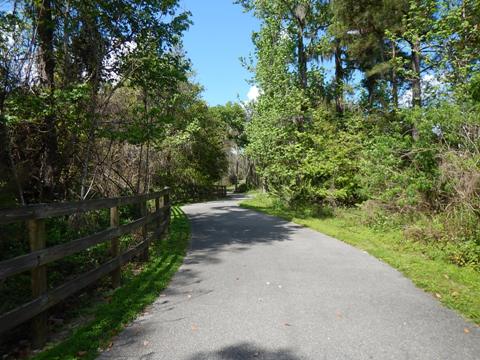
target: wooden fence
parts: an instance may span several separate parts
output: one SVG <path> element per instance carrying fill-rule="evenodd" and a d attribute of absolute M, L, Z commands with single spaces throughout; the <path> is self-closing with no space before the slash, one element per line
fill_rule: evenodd
<path fill-rule="evenodd" d="M 143 260 L 148 260 L 148 248 L 151 241 L 161 237 L 168 227 L 170 214 L 169 188 L 162 191 L 144 195 L 73 202 L 31 205 L 17 208 L 0 210 L 0 225 L 17 222 L 25 221 L 28 229 L 30 249 L 30 253 L 0 262 L 0 282 L 13 275 L 30 270 L 31 274 L 32 300 L 0 316 L 0 335 L 5 332 L 29 320 L 33 320 L 33 345 L 37 347 L 42 345 L 45 341 L 48 329 L 46 310 L 110 273 L 113 287 L 120 286 L 121 266 L 129 262 L 135 257 L 139 257 Z M 103 209 L 110 209 L 110 228 L 69 242 L 46 248 L 46 238 L 45 219 L 63 216 Z M 53 289 L 48 289 L 47 278 L 47 264 L 87 249 L 95 245 L 110 241 L 110 249 L 111 259 L 94 269 L 80 275 L 74 279 L 68 281 Z M 119 216 L 119 206 L 138 204 L 142 211 L 141 217 L 125 225 L 120 225 Z M 120 237 L 133 232 L 140 228 L 142 241 L 133 247 L 123 252 L 120 251 Z M 146 203 L 154 199 L 155 207 L 154 211 L 149 211 Z M 153 233 L 149 236 L 147 226 L 154 229 Z"/>
<path fill-rule="evenodd" d="M 211 189 L 210 193 L 204 194 L 202 195 L 210 196 L 219 197 L 219 198 L 228 196 L 227 195 L 227 187 L 222 185 L 216 185 Z"/>

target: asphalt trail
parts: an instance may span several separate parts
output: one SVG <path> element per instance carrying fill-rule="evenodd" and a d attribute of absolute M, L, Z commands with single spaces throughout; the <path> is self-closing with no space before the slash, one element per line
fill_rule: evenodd
<path fill-rule="evenodd" d="M 237 207 L 238 197 L 226 200 L 189 205 L 183 208 L 192 222 L 192 244 L 184 263 L 170 285 L 152 306 L 117 337 L 112 348 L 102 354 L 99 359 L 233 360 L 242 359 L 292 360 L 303 359 L 320 360 L 324 359 L 353 360 L 373 359 L 420 360 L 480 360 L 480 328 L 466 322 L 457 314 L 443 307 L 435 298 L 419 289 L 397 271 L 366 253 L 318 232 L 269 216 Z"/>

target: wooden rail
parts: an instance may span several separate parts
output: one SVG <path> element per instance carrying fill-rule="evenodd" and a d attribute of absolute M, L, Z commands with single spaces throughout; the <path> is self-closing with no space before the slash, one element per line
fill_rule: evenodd
<path fill-rule="evenodd" d="M 226 197 L 227 193 L 226 186 L 218 185 L 213 186 L 213 187 L 205 189 L 201 189 L 198 191 L 198 195 L 200 199 L 211 197 L 219 198 Z"/>
<path fill-rule="evenodd" d="M 39 204 L 10 209 L 0 209 L 0 224 L 6 224 L 25 220 L 28 229 L 30 248 L 30 253 L 0 262 L 0 281 L 16 274 L 30 270 L 33 300 L 5 313 L 0 315 L 0 334 L 5 332 L 29 320 L 33 320 L 33 344 L 35 348 L 44 344 L 48 330 L 47 323 L 46 310 L 106 275 L 111 274 L 113 288 L 120 285 L 121 266 L 138 257 L 144 260 L 148 259 L 148 249 L 151 242 L 155 239 L 160 239 L 162 235 L 168 228 L 170 213 L 169 188 L 161 191 L 144 195 L 63 203 Z M 110 228 L 66 243 L 46 248 L 46 238 L 45 219 L 55 217 L 64 216 L 101 209 L 110 209 Z M 47 264 L 79 252 L 106 241 L 110 241 L 110 253 L 112 258 L 98 267 L 62 284 L 54 289 L 48 289 L 47 278 Z M 120 225 L 118 206 L 139 204 L 142 210 L 142 217 L 124 225 Z M 120 253 L 119 238 L 137 229 L 141 229 L 142 241 L 132 248 Z M 155 200 L 155 211 L 149 213 L 147 205 L 148 200 Z M 147 226 L 155 228 L 152 234 L 148 235 Z"/>
<path fill-rule="evenodd" d="M 216 195 L 219 197 L 226 197 L 227 195 L 227 187 L 222 185 L 218 185 L 220 186 L 216 186 L 215 192 L 216 190 Z"/>

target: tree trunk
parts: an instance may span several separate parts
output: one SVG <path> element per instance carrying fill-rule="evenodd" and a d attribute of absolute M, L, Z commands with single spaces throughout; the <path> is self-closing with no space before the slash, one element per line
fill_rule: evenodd
<path fill-rule="evenodd" d="M 55 25 L 53 15 L 52 2 L 49 0 L 34 2 L 36 8 L 37 20 L 37 29 L 39 42 L 40 62 L 40 71 L 42 84 L 47 88 L 48 94 L 48 107 L 47 114 L 44 118 L 44 123 L 42 127 L 42 147 L 46 153 L 45 159 L 46 171 L 45 178 L 40 180 L 42 183 L 40 199 L 41 201 L 44 194 L 49 199 L 54 198 L 59 184 L 61 168 L 61 160 L 58 153 L 58 142 L 56 130 L 56 119 L 54 107 L 55 103 L 54 95 L 55 87 L 54 73 L 56 64 L 54 50 L 54 33 Z"/>
<path fill-rule="evenodd" d="M 297 22 L 298 26 L 297 35 L 298 36 L 297 43 L 297 53 L 298 67 L 299 85 L 302 90 L 306 90 L 308 85 L 307 78 L 307 55 L 305 50 L 304 39 L 305 34 L 304 34 L 306 22 L 307 13 L 310 11 L 307 5 L 300 3 L 291 9 L 293 16 Z M 307 108 L 306 104 L 301 104 L 301 115 L 295 118 L 295 122 L 297 126 L 298 131 L 302 132 L 304 129 L 305 115 Z"/>
<path fill-rule="evenodd" d="M 421 107 L 422 105 L 421 79 L 420 56 L 420 41 L 415 41 L 412 47 L 412 53 L 411 58 L 412 64 L 412 68 L 414 75 L 412 79 L 412 107 Z"/>
<path fill-rule="evenodd" d="M 147 141 L 146 151 L 145 170 L 144 189 L 144 193 L 149 193 L 150 187 L 150 137 Z"/>
<path fill-rule="evenodd" d="M 95 146 L 97 123 L 97 115 L 96 111 L 97 105 L 97 99 L 96 95 L 98 90 L 99 85 L 99 79 L 95 78 L 92 82 L 92 87 L 89 108 L 87 113 L 90 117 L 90 121 L 87 140 L 86 149 L 83 159 L 83 168 L 82 172 L 80 196 L 81 200 L 84 200 L 88 194 L 86 185 L 88 181 L 90 162 Z"/>
<path fill-rule="evenodd" d="M 136 190 L 136 194 L 140 194 L 141 189 L 140 189 L 142 169 L 143 155 L 143 143 L 141 143 L 140 147 L 140 151 L 138 165 L 137 179 Z"/>
<path fill-rule="evenodd" d="M 370 109 L 374 107 L 373 106 L 375 98 L 375 91 L 376 79 L 372 76 L 367 76 L 367 77 L 365 80 L 365 85 L 367 89 L 368 97 L 368 105 Z"/>
<path fill-rule="evenodd" d="M 145 116 L 147 117 L 146 122 L 148 124 L 147 141 L 146 151 L 145 164 L 145 173 L 144 190 L 143 188 L 144 193 L 148 193 L 149 192 L 149 188 L 150 180 L 149 182 L 150 175 L 149 168 L 150 156 L 149 151 L 150 153 L 150 142 L 151 136 L 150 132 L 152 120 L 148 113 L 148 96 L 147 91 L 148 90 L 144 89 L 144 108 Z"/>
<path fill-rule="evenodd" d="M 412 56 L 411 54 L 412 62 L 412 69 L 414 73 L 412 80 L 412 107 L 422 107 L 421 77 L 420 60 L 420 41 L 415 41 L 412 47 Z M 414 141 L 418 141 L 419 137 L 419 133 L 417 128 L 415 124 L 412 124 L 412 137 Z"/>
<path fill-rule="evenodd" d="M 338 114 L 343 114 L 344 110 L 343 86 L 344 76 L 344 71 L 341 56 L 341 49 L 338 39 L 335 45 L 334 53 L 335 63 L 335 100 L 336 110 Z"/>
<path fill-rule="evenodd" d="M 90 120 L 89 125 L 86 149 L 84 156 L 81 184 L 80 196 L 82 200 L 89 194 L 86 191 L 86 185 L 88 180 L 90 163 L 95 146 L 96 136 L 96 132 L 98 125 L 98 113 L 97 109 L 98 103 L 97 95 L 100 88 L 101 75 L 102 59 L 99 48 L 101 41 L 101 36 L 98 29 L 97 19 L 92 19 L 88 14 L 85 17 L 85 26 L 90 34 L 89 45 L 94 50 L 90 49 L 95 55 L 89 58 L 88 64 L 88 71 L 89 75 L 88 80 L 90 87 L 90 100 L 87 114 Z"/>
<path fill-rule="evenodd" d="M 299 76 L 300 86 L 304 91 L 307 87 L 307 62 L 304 45 L 303 36 L 304 36 L 303 31 L 303 27 L 300 27 L 298 33 L 298 41 L 297 48 L 298 54 L 298 58 Z"/>
<path fill-rule="evenodd" d="M 398 109 L 398 87 L 397 72 L 394 64 L 392 68 L 391 76 L 392 90 L 392 97 L 394 109 Z M 395 63 L 396 57 L 396 43 L 392 41 L 392 59 Z"/>
<path fill-rule="evenodd" d="M 235 187 L 234 192 L 237 192 L 238 190 L 238 171 L 239 167 L 238 152 L 238 147 L 237 149 L 236 162 L 235 179 Z"/>

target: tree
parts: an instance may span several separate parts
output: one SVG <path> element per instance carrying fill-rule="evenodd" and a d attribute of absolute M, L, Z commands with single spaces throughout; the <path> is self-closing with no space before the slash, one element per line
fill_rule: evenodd
<path fill-rule="evenodd" d="M 387 31 L 396 33 L 400 31 L 403 16 L 407 6 L 407 1 L 390 1 L 374 2 L 368 1 L 334 0 L 332 4 L 332 11 L 334 15 L 334 20 L 330 30 L 345 49 L 351 66 L 361 71 L 364 75 L 363 83 L 368 93 L 368 107 L 378 106 L 387 107 L 387 103 L 382 87 L 385 82 L 389 81 L 391 85 L 391 95 L 396 106 L 398 95 L 398 75 L 389 61 L 399 56 L 396 42 L 387 42 Z M 386 76 L 390 71 L 392 76 Z"/>
<path fill-rule="evenodd" d="M 439 53 L 439 60 L 438 65 L 439 69 L 443 74 L 447 83 L 451 84 L 451 87 L 458 97 L 463 98 L 468 91 L 466 88 L 473 77 L 480 69 L 480 60 L 476 50 L 480 45 L 480 3 L 477 1 L 467 0 L 461 1 L 441 0 L 438 12 L 437 30 L 435 31 L 436 49 Z"/>
<path fill-rule="evenodd" d="M 85 198 L 90 196 L 98 177 L 98 169 L 101 162 L 99 145 L 102 141 L 103 119 L 108 116 L 105 112 L 114 93 L 125 85 L 153 89 L 164 94 L 170 92 L 172 97 L 177 89 L 176 82 L 184 80 L 188 65 L 181 54 L 181 35 L 189 27 L 188 12 L 178 12 L 178 1 L 136 0 L 100 1 L 88 2 L 77 0 L 65 2 L 54 0 L 32 2 L 24 0 L 12 1 L 12 10 L 1 14 L 5 19 L 9 19 L 10 25 L 1 28 L 2 33 L 0 37 L 12 50 L 8 62 L 11 70 L 13 59 L 18 62 L 18 76 L 14 77 L 12 70 L 2 71 L 3 89 L 1 99 L 2 117 L 12 119 L 1 134 L 12 133 L 10 150 L 1 151 L 7 161 L 10 156 L 11 170 L 17 173 L 17 189 L 28 189 L 28 193 L 18 190 L 19 197 L 31 202 L 70 198 Z M 20 41 L 13 46 L 8 45 L 9 39 L 30 39 L 30 43 L 26 41 Z M 150 111 L 148 98 L 153 95 L 144 93 L 148 112 Z M 141 140 L 148 145 L 151 141 L 150 135 Z M 22 146 L 22 138 L 28 138 L 28 146 Z M 145 83 L 139 84 L 139 72 Z M 23 53 L 27 55 L 20 62 Z"/>
<path fill-rule="evenodd" d="M 209 110 L 212 116 L 225 125 L 227 133 L 228 143 L 227 145 L 234 163 L 230 172 L 233 176 L 235 188 L 236 192 L 238 188 L 240 162 L 245 148 L 248 142 L 245 131 L 246 123 L 247 125 L 246 110 L 238 103 L 227 102 L 224 106 L 217 106 L 209 108 Z M 247 180 L 249 176 L 247 172 L 246 176 Z"/>

